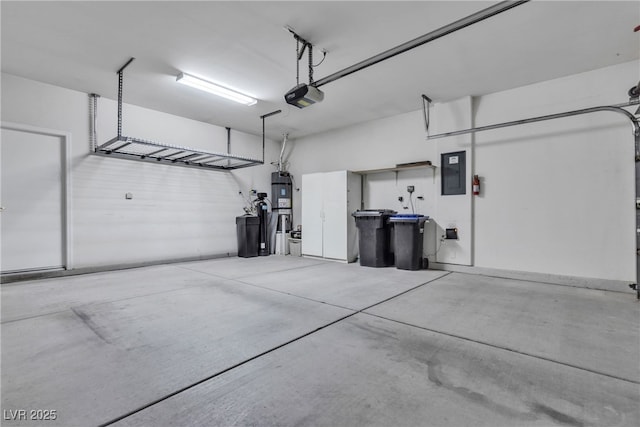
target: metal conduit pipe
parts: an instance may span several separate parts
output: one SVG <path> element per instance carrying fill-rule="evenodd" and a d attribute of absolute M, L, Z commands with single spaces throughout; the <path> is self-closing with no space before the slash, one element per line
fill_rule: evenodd
<path fill-rule="evenodd" d="M 633 114 L 622 108 L 638 104 L 638 99 L 627 103 L 619 104 L 611 106 L 601 106 L 531 118 L 467 129 L 449 132 L 433 135 L 429 135 L 429 121 L 428 106 L 423 105 L 428 140 L 436 139 L 472 133 L 537 122 L 567 117 L 579 115 L 607 111 L 614 112 L 625 116 L 630 120 L 634 137 L 635 151 L 635 173 L 636 177 L 635 182 L 636 206 L 636 240 L 637 244 L 636 253 L 636 282 L 630 285 L 631 288 L 636 290 L 637 299 L 640 299 L 640 204 L 640 121 Z M 422 99 L 430 105 L 431 101 L 426 95 L 422 95 Z"/>
<path fill-rule="evenodd" d="M 286 145 L 288 140 L 288 133 L 283 134 L 283 138 L 280 155 L 279 157 L 278 168 L 278 172 L 281 172 L 283 168 L 283 158 L 285 150 Z"/>
<path fill-rule="evenodd" d="M 520 1 L 503 1 L 487 8 L 430 32 L 424 35 L 383 52 L 314 82 L 312 82 L 310 77 L 310 85 L 317 88 L 351 74 L 412 49 L 469 26 L 528 2 L 530 0 L 524 0 Z"/>

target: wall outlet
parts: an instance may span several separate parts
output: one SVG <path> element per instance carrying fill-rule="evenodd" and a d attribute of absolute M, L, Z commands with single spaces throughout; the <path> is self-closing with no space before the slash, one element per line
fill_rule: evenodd
<path fill-rule="evenodd" d="M 456 228 L 448 228 L 446 229 L 445 230 L 445 238 L 449 240 L 453 239 L 454 240 L 458 240 L 458 229 Z"/>
<path fill-rule="evenodd" d="M 407 192 L 409 193 L 413 193 L 415 191 L 415 187 L 413 185 L 409 185 L 408 187 L 407 185 Z"/>
<path fill-rule="evenodd" d="M 125 195 L 125 199 L 129 200 L 133 199 L 133 194 L 129 192 L 130 193 L 126 193 Z"/>

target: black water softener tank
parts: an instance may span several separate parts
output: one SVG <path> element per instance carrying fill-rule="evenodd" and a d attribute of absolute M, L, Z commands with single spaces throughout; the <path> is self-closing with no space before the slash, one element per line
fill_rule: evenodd
<path fill-rule="evenodd" d="M 268 256 L 270 253 L 269 247 L 268 224 L 268 205 L 264 199 L 267 197 L 267 193 L 257 193 L 257 200 L 255 204 L 258 216 L 260 220 L 259 231 L 259 256 Z"/>

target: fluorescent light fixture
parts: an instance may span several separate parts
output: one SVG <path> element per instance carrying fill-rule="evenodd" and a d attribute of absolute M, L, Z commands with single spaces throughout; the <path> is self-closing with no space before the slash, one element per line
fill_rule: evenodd
<path fill-rule="evenodd" d="M 236 102 L 249 106 L 256 104 L 257 100 L 249 96 L 221 86 L 186 73 L 182 73 L 177 76 L 177 82 L 193 87 Z"/>

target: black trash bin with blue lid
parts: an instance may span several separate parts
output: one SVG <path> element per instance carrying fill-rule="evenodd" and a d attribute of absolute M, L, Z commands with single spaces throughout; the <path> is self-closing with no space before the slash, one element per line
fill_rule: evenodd
<path fill-rule="evenodd" d="M 424 234 L 424 223 L 428 220 L 428 216 L 413 214 L 401 214 L 390 217 L 389 221 L 394 227 L 395 264 L 398 269 L 407 270 L 419 270 L 423 268 L 422 261 Z"/>
<path fill-rule="evenodd" d="M 394 255 L 391 249 L 391 236 L 392 226 L 389 222 L 389 218 L 398 212 L 386 209 L 380 209 L 378 210 L 359 210 L 353 213 L 359 233 L 359 261 L 361 266 L 376 267 L 386 267 L 394 265 Z"/>

